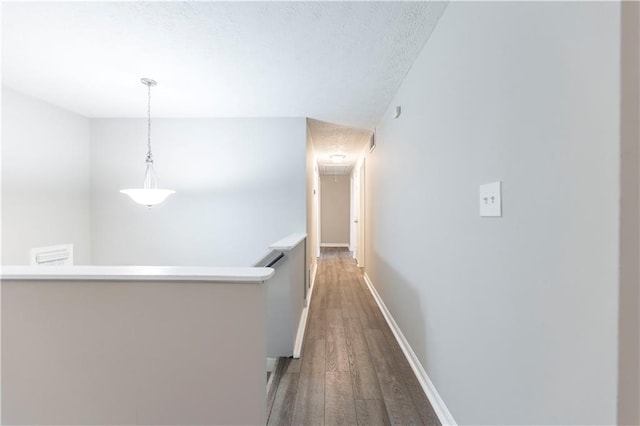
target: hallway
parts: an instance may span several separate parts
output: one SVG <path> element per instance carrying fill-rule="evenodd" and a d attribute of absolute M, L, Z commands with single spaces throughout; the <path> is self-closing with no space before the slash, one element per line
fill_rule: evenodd
<path fill-rule="evenodd" d="M 310 309 L 301 359 L 279 359 L 267 397 L 268 425 L 379 425 L 440 424 L 419 383 L 402 352 L 349 252 L 344 249 L 323 249 L 322 257 L 318 259 L 318 270 Z"/>

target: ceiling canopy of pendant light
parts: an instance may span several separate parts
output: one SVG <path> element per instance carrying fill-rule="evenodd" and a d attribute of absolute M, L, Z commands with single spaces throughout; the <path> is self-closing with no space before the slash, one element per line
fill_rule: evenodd
<path fill-rule="evenodd" d="M 148 78 L 142 78 L 141 83 L 147 86 L 148 90 L 147 127 L 147 146 L 148 150 L 146 156 L 146 169 L 144 181 L 142 188 L 126 189 L 119 191 L 127 195 L 135 202 L 146 206 L 150 208 L 153 206 L 163 202 L 167 197 L 176 192 L 168 189 L 161 189 L 157 187 L 157 180 L 153 165 L 153 157 L 151 147 L 151 87 L 157 85 L 157 82 Z"/>

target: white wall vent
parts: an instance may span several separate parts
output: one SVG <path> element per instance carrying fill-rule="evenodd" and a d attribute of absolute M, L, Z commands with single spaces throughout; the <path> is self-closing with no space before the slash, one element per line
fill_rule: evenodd
<path fill-rule="evenodd" d="M 345 175 L 350 174 L 351 170 L 351 165 L 347 165 L 325 164 L 321 164 L 321 175 Z"/>
<path fill-rule="evenodd" d="M 30 265 L 45 265 L 68 266 L 73 266 L 73 244 L 64 244 L 62 245 L 33 248 L 30 252 Z"/>

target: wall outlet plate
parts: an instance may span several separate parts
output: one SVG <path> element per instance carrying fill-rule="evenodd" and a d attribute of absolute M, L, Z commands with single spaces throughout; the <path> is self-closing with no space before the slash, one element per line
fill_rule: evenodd
<path fill-rule="evenodd" d="M 502 217 L 501 200 L 501 181 L 496 182 L 480 185 L 479 194 L 479 212 L 481 217 Z"/>

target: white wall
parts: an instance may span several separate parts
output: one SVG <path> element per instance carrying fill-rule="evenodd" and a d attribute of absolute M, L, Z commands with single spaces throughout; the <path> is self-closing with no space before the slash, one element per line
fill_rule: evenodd
<path fill-rule="evenodd" d="M 90 125 L 88 119 L 39 100 L 22 94 L 6 87 L 2 88 L 2 264 L 28 264 L 30 248 L 67 243 L 74 243 L 74 264 L 90 264 L 90 223 L 89 219 L 90 189 L 89 153 L 90 149 Z"/>
<path fill-rule="evenodd" d="M 263 255 L 270 244 L 292 233 L 304 233 L 306 228 L 305 173 L 306 141 L 306 123 L 304 118 L 243 119 L 154 119 L 152 126 L 152 143 L 159 185 L 178 191 L 164 203 L 151 209 L 135 204 L 118 190 L 142 184 L 146 146 L 146 119 L 96 119 L 91 122 L 92 252 L 94 264 L 193 265 L 211 265 L 220 266 L 251 265 Z"/>
<path fill-rule="evenodd" d="M 349 226 L 350 222 L 350 175 L 322 175 L 320 177 L 321 239 L 321 244 L 339 244 L 348 246 L 350 242 Z"/>
<path fill-rule="evenodd" d="M 617 331 L 620 120 L 620 7 L 619 3 L 451 2 L 377 128 L 377 149 L 367 156 L 367 272 L 458 424 L 612 424 L 616 422 Z M 503 218 L 480 218 L 478 214 L 478 185 L 503 180 Z M 400 119 L 392 119 L 395 105 L 403 105 Z"/>
<path fill-rule="evenodd" d="M 132 202 L 118 190 L 142 184 L 146 146 L 146 123 L 144 119 L 88 119 L 6 88 L 2 90 L 2 264 L 26 264 L 30 248 L 72 242 L 76 264 L 225 265 L 248 265 L 259 259 L 270 244 L 291 233 L 306 231 L 305 175 L 306 123 L 304 118 L 260 119 L 155 119 L 152 128 L 155 159 L 160 184 L 179 191 L 164 204 L 149 210 Z"/>

